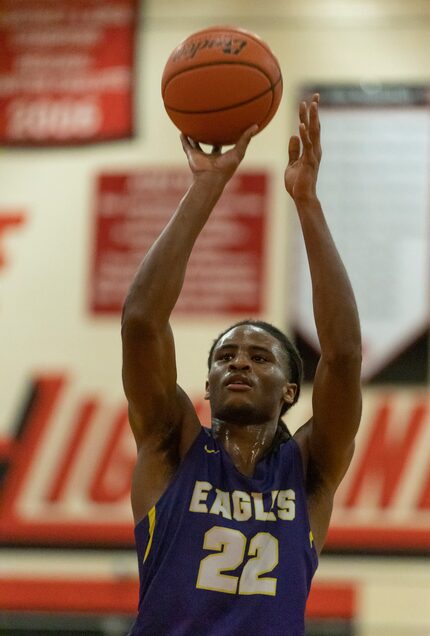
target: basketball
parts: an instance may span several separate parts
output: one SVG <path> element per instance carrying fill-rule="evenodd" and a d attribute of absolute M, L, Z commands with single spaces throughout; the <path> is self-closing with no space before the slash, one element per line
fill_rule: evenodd
<path fill-rule="evenodd" d="M 179 130 L 195 141 L 218 146 L 235 144 L 244 130 L 257 123 L 260 131 L 271 121 L 277 110 L 282 96 L 282 74 L 277 60 L 267 44 L 257 35 L 239 28 L 216 26 L 196 32 L 189 36 L 173 50 L 166 63 L 162 77 L 162 97 L 167 114 Z"/>

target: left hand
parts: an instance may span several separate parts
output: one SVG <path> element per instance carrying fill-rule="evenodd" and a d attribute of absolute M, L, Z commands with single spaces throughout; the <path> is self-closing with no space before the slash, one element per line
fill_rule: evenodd
<path fill-rule="evenodd" d="M 299 112 L 300 121 L 299 132 L 300 136 L 291 136 L 289 144 L 289 162 L 284 175 L 285 187 L 295 202 L 316 198 L 316 189 L 317 177 L 322 154 L 320 139 L 320 124 L 318 112 L 319 100 L 319 94 L 315 93 L 312 97 L 309 108 L 305 102 L 301 102 Z M 302 153 L 299 152 L 302 143 Z"/>

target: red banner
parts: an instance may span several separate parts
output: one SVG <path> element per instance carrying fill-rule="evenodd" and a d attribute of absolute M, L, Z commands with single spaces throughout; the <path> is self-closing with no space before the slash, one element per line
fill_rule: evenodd
<path fill-rule="evenodd" d="M 73 144 L 130 137 L 133 133 L 132 110 L 132 82 L 137 14 L 137 0 L 19 0 L 0 0 L 0 143 L 10 145 L 44 145 Z"/>
<path fill-rule="evenodd" d="M 212 216 L 198 240 L 190 260 L 183 289 L 175 311 L 180 313 L 231 314 L 257 315 L 262 311 L 264 270 L 263 255 L 268 184 L 267 174 L 258 172 L 243 172 L 233 176 Z M 102 175 L 98 180 L 95 239 L 90 305 L 92 312 L 100 314 L 119 313 L 129 286 L 144 255 L 168 222 L 190 184 L 190 175 L 187 170 L 159 168 L 132 173 Z"/>

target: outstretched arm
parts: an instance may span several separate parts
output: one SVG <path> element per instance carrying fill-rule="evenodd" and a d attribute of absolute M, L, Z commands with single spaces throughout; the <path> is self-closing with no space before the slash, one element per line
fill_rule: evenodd
<path fill-rule="evenodd" d="M 192 183 L 171 220 L 151 248 L 139 268 L 124 304 L 122 320 L 123 364 L 123 382 L 129 405 L 130 421 L 138 446 L 148 442 L 152 445 L 168 444 L 172 437 L 172 430 L 182 423 L 185 409 L 190 409 L 190 402 L 176 384 L 176 370 L 174 344 L 169 319 L 182 287 L 189 258 L 194 244 L 210 215 L 226 184 L 232 176 L 244 156 L 248 144 L 257 127 L 253 127 L 244 133 L 234 148 L 223 154 L 217 148 L 210 154 L 203 153 L 199 146 L 182 135 L 181 139 L 193 176 Z"/>
<path fill-rule="evenodd" d="M 354 440 L 361 418 L 361 395 L 360 380 L 361 358 L 361 339 L 358 313 L 352 287 L 327 225 L 316 191 L 317 175 L 321 158 L 320 127 L 318 112 L 319 96 L 315 93 L 308 108 L 304 101 L 300 106 L 300 137 L 292 136 L 289 146 L 289 163 L 285 173 L 285 187 L 295 202 L 305 244 L 311 277 L 313 310 L 321 351 L 313 388 L 313 416 L 311 422 L 298 431 L 297 438 L 301 446 L 307 467 L 308 500 L 315 539 L 318 548 L 322 547 L 330 518 L 333 496 L 349 465 L 353 454 Z"/>

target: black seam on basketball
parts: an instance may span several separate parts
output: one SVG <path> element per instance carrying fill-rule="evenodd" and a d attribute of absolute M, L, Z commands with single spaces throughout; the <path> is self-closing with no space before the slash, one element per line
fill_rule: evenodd
<path fill-rule="evenodd" d="M 272 98 L 271 103 L 265 118 L 263 118 L 259 124 L 260 128 L 260 130 L 264 128 L 271 119 L 272 119 L 273 115 L 270 117 L 268 121 L 267 120 L 268 116 L 271 111 L 274 102 L 275 96 L 275 92 L 274 88 L 279 84 L 280 81 L 281 85 L 281 91 L 283 87 L 282 75 L 281 75 L 278 81 L 275 85 L 272 90 Z"/>
<path fill-rule="evenodd" d="M 259 71 L 267 78 L 272 88 L 276 86 L 282 78 L 282 74 L 278 64 L 278 68 L 280 72 L 279 77 L 273 85 L 271 79 L 266 72 L 257 65 L 249 62 L 243 62 L 236 60 L 232 60 L 230 61 L 219 61 L 209 62 L 202 64 L 198 64 L 188 67 L 181 71 L 180 71 L 173 75 L 167 80 L 165 85 L 162 89 L 162 96 L 163 98 L 168 85 L 172 80 L 178 77 L 183 74 L 196 69 L 200 69 L 212 66 L 224 66 L 229 65 L 246 66 L 257 69 Z"/>
<path fill-rule="evenodd" d="M 238 107 L 243 106 L 256 100 L 262 97 L 268 93 L 268 92 L 272 92 L 272 102 L 273 104 L 274 90 L 279 83 L 282 79 L 281 75 L 274 85 L 272 85 L 261 93 L 254 96 L 253 97 L 230 106 L 226 106 L 219 108 L 207 110 L 185 110 L 174 108 L 165 103 L 165 108 L 173 112 L 183 114 L 206 114 L 220 112 L 230 110 Z"/>

